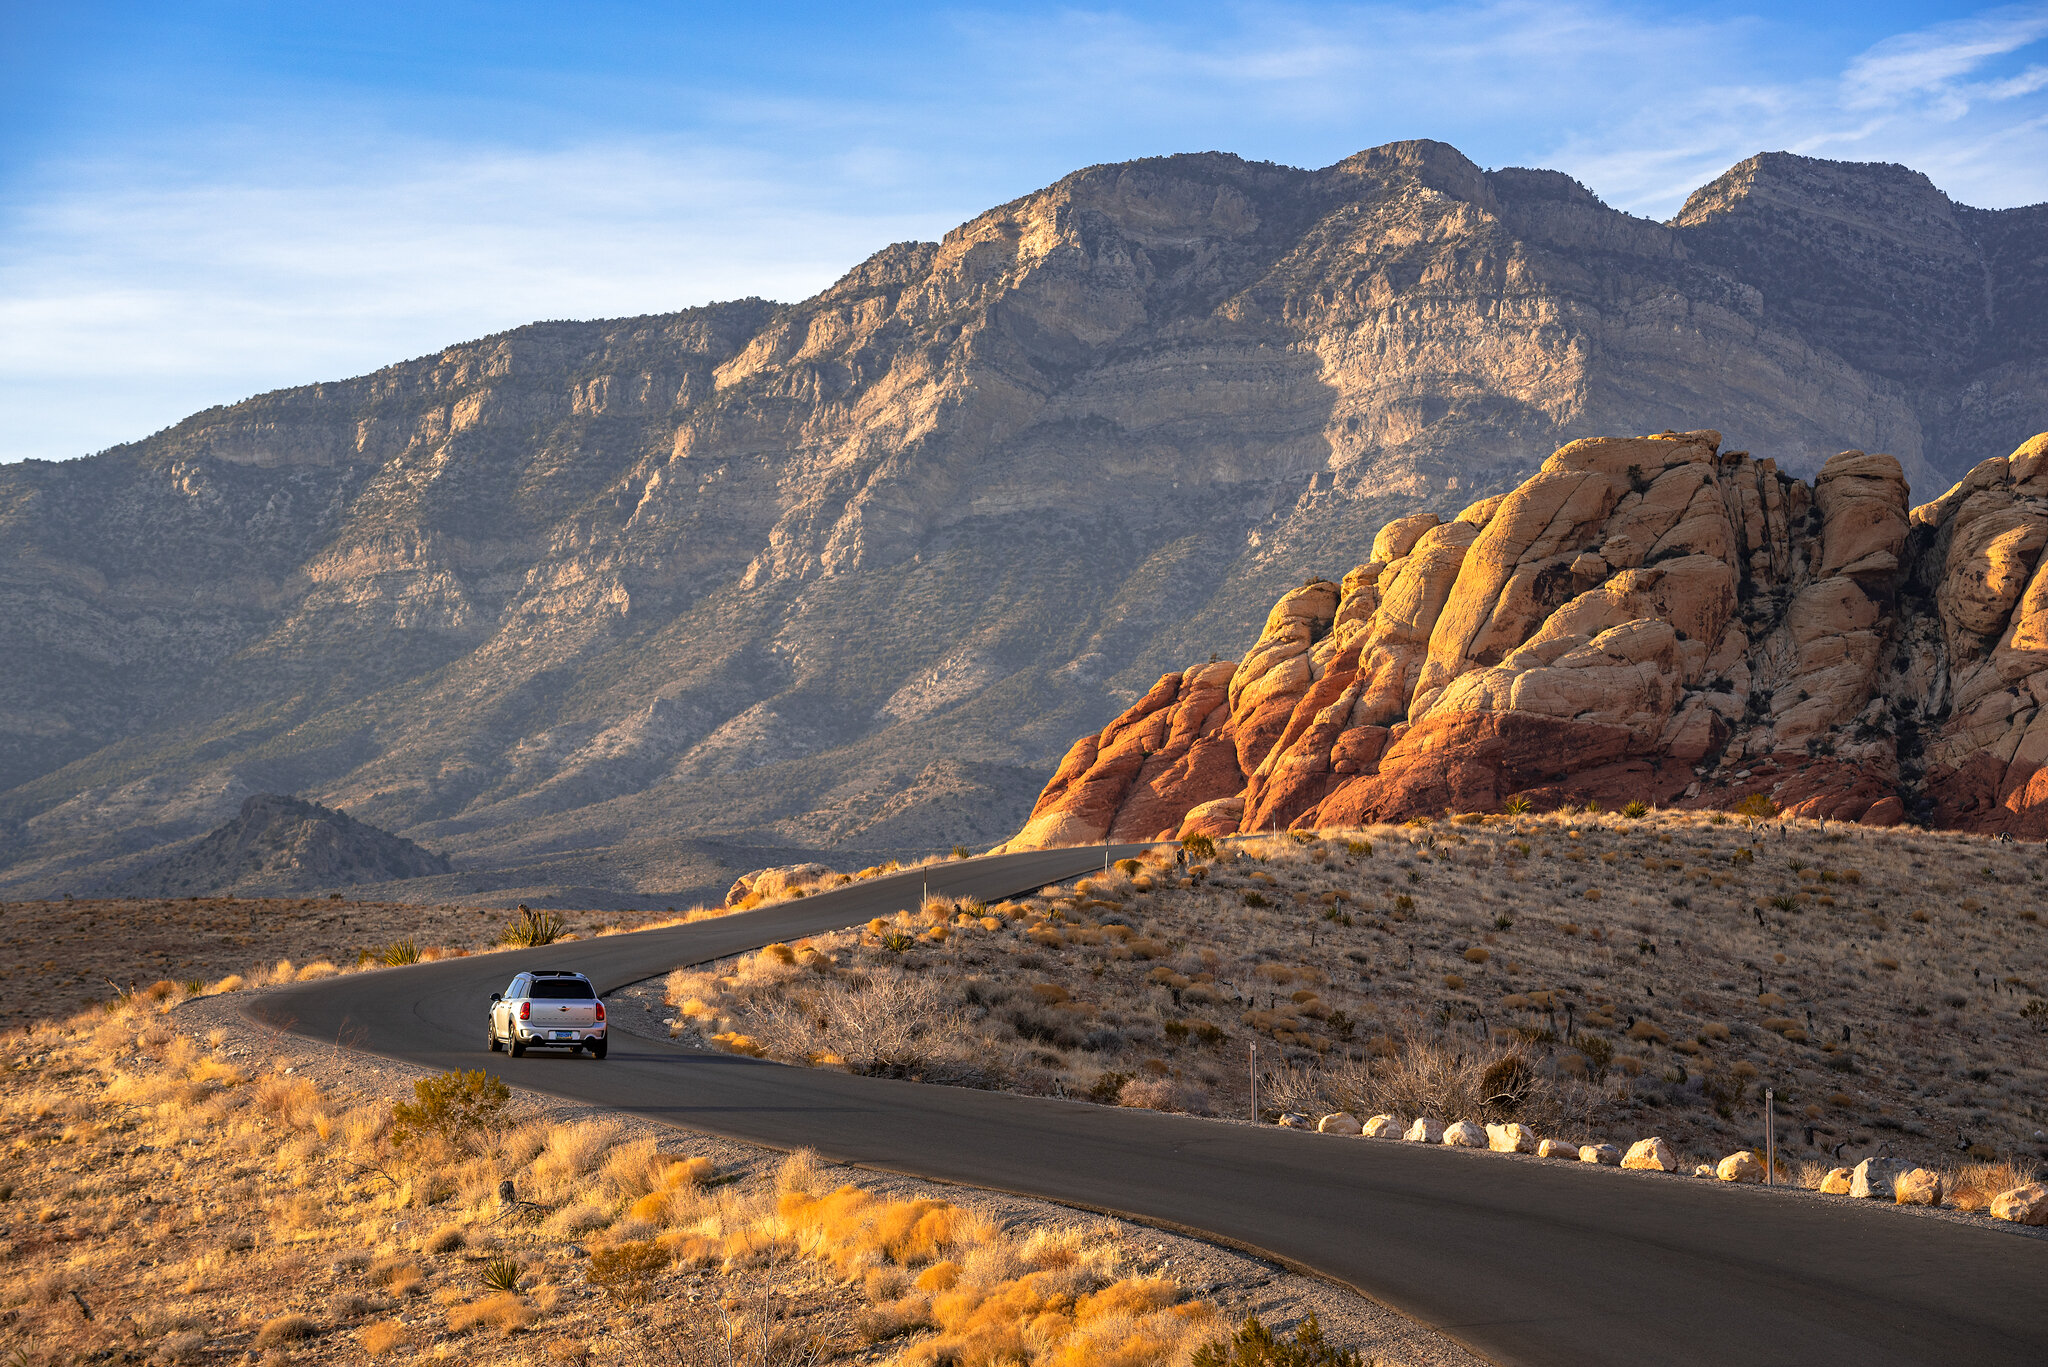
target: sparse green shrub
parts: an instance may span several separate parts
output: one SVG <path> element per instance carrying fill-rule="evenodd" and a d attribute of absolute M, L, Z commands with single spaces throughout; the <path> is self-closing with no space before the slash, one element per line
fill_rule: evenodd
<path fill-rule="evenodd" d="M 1089 1099 L 1101 1104 L 1112 1105 L 1116 1103 L 1124 1087 L 1131 1079 L 1133 1075 L 1125 1072 L 1113 1071 L 1105 1071 L 1097 1077 L 1088 1092 Z"/>
<path fill-rule="evenodd" d="M 894 953 L 902 953 L 908 951 L 914 943 L 914 938 L 907 932 L 899 930 L 890 933 L 884 937 L 881 942 L 882 947 Z"/>
<path fill-rule="evenodd" d="M 1261 894 L 1254 891 L 1247 891 L 1243 897 L 1243 904 L 1248 907 L 1259 908 L 1267 907 L 1270 902 Z"/>
<path fill-rule="evenodd" d="M 503 943 L 516 946 L 535 947 L 554 943 L 565 930 L 565 920 L 560 914 L 548 911 L 535 912 L 522 903 L 518 908 L 519 916 L 509 924 L 502 938 Z"/>
<path fill-rule="evenodd" d="M 1228 1339 L 1219 1339 L 1197 1348 L 1191 1359 L 1192 1367 L 1365 1367 L 1358 1351 L 1338 1349 L 1328 1343 L 1313 1311 L 1297 1328 L 1291 1341 L 1274 1334 L 1253 1315 Z"/>
<path fill-rule="evenodd" d="M 1494 920 L 1494 925 L 1497 930 L 1505 931 L 1511 929 L 1514 924 L 1514 918 L 1508 912 L 1502 912 L 1497 914 Z"/>
<path fill-rule="evenodd" d="M 1797 899 L 1793 896 L 1781 894 L 1769 898 L 1769 905 L 1780 912 L 1791 912 L 1797 909 Z"/>
<path fill-rule="evenodd" d="M 432 1137 L 466 1149 L 499 1118 L 510 1098 L 508 1085 L 480 1070 L 455 1070 L 415 1081 L 416 1103 L 395 1102 L 392 1109 L 392 1141 L 401 1148 Z"/>
<path fill-rule="evenodd" d="M 388 966 L 404 966 L 418 963 L 421 959 L 421 953 L 413 937 L 408 937 L 385 947 L 380 956 L 381 962 Z"/>
<path fill-rule="evenodd" d="M 1197 834 L 1186 837 L 1181 843 L 1181 848 L 1190 859 L 1213 860 L 1217 853 L 1214 841 L 1208 836 Z"/>
<path fill-rule="evenodd" d="M 1735 815 L 1754 822 L 1758 822 L 1775 818 L 1780 814 L 1779 806 L 1763 793 L 1752 793 L 1740 801 L 1733 809 Z"/>
<path fill-rule="evenodd" d="M 1134 877 L 1139 873 L 1142 867 L 1141 863 L 1136 859 L 1127 858 L 1116 862 L 1115 867 L 1127 876 Z"/>
<path fill-rule="evenodd" d="M 1649 813 L 1650 809 L 1648 805 L 1640 800 L 1632 800 L 1621 809 L 1621 814 L 1628 819 L 1635 820 L 1641 819 Z"/>
<path fill-rule="evenodd" d="M 1347 840 L 1345 847 L 1348 853 L 1356 857 L 1371 857 L 1373 853 L 1373 846 L 1369 840 L 1359 839 Z"/>
<path fill-rule="evenodd" d="M 970 850 L 964 845 L 955 844 L 950 851 L 950 858 L 958 860 L 970 858 Z"/>
<path fill-rule="evenodd" d="M 1526 797 L 1518 794 L 1508 797 L 1503 805 L 1503 809 L 1506 814 L 1512 816 L 1520 816 L 1528 814 L 1532 809 L 1533 803 Z"/>

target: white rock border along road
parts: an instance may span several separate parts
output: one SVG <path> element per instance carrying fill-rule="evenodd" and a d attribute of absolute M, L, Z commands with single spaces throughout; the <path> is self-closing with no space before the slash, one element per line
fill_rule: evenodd
<path fill-rule="evenodd" d="M 522 966 L 580 969 L 606 993 L 682 966 L 859 923 L 913 904 L 924 881 L 933 893 L 998 899 L 1078 876 L 1141 847 L 1092 847 L 987 857 L 920 869 L 760 910 L 696 924 L 312 982 L 252 1000 L 247 1010 L 268 1026 L 436 1069 L 487 1067 L 520 1087 L 779 1149 L 810 1146 L 832 1160 L 1053 1200 L 1199 1233 L 1338 1280 L 1500 1363 L 1557 1364 L 2048 1364 L 2048 1240 L 2027 1232 L 1900 1216 L 1896 1211 L 1692 1178 L 1370 1140 L 797 1068 L 615 1034 L 608 1061 L 539 1054 L 516 1060 L 484 1052 L 487 997 Z"/>

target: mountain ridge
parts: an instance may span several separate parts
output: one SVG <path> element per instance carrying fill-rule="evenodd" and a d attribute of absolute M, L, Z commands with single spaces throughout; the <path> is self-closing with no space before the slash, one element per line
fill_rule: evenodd
<path fill-rule="evenodd" d="M 0 468 L 0 636 L 36 666 L 0 680 L 0 891 L 86 883 L 214 827 L 251 791 L 302 791 L 450 853 L 519 891 L 610 883 L 629 896 L 723 886 L 713 846 L 898 849 L 996 841 L 1015 827 L 1068 737 L 1128 706 L 1167 664 L 1257 621 L 1304 563 L 1350 564 L 1387 519 L 1424 503 L 1511 488 L 1564 439 L 1655 426 L 1709 426 L 1809 472 L 1839 449 L 1891 450 L 1923 485 L 1958 450 L 2011 449 L 2048 396 L 2048 340 L 2034 321 L 2048 230 L 2036 210 L 1959 211 L 1932 187 L 1875 177 L 1905 224 L 1960 224 L 1995 282 L 1989 323 L 1946 303 L 1931 349 L 1858 366 L 1800 330 L 1910 331 L 1911 317 L 1804 293 L 1816 258 L 1847 274 L 1868 248 L 1944 300 L 1959 275 L 1899 232 L 1830 237 L 1819 210 L 1751 212 L 1760 193 L 1821 205 L 1808 160 L 1772 161 L 1674 227 L 1618 213 L 1560 172 L 1480 169 L 1445 144 L 1404 142 L 1308 171 L 1209 152 L 1087 168 L 924 242 L 887 246 L 806 302 L 745 300 L 623 320 L 533 323 L 360 377 L 258 395 L 94 458 Z"/>

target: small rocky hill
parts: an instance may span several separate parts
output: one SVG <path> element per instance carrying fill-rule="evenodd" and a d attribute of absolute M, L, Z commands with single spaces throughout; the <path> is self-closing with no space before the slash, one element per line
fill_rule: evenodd
<path fill-rule="evenodd" d="M 1701 431 L 1569 443 L 1511 493 L 1478 500 L 1448 521 L 1422 513 L 1390 521 L 1341 584 L 1317 578 L 1282 597 L 1246 656 L 1166 674 L 1134 707 L 1072 747 L 1012 847 L 1359 824 L 1498 808 L 1516 794 L 1541 807 L 1578 800 L 1730 807 L 1757 793 L 1797 815 L 1890 826 L 1910 817 L 1941 827 L 2048 837 L 2048 433 L 1978 465 L 1937 500 L 1913 508 L 1898 460 L 1849 450 L 1828 460 L 1810 485 Z"/>
<path fill-rule="evenodd" d="M 346 813 L 312 802 L 276 794 L 259 794 L 245 799 L 236 818 L 187 848 L 128 877 L 106 891 L 115 896 L 160 898 L 199 895 L 258 895 L 316 891 L 450 873 L 451 862 L 415 843 L 349 817 Z"/>

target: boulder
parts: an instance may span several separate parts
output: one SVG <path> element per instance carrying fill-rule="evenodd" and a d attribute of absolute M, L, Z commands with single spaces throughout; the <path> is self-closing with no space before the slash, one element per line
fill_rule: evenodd
<path fill-rule="evenodd" d="M 1675 1153 L 1661 1138 L 1654 1137 L 1638 1141 L 1630 1147 L 1619 1165 L 1625 1169 L 1640 1170 L 1676 1171 L 1680 1163 Z"/>
<path fill-rule="evenodd" d="M 1462 1121 L 1446 1126 L 1440 1142 L 1448 1146 L 1475 1148 L 1488 1148 L 1488 1133 L 1480 1126 L 1471 1122 Z"/>
<path fill-rule="evenodd" d="M 1847 1195 L 1851 1192 L 1853 1175 L 1850 1168 L 1838 1167 L 1829 1172 L 1823 1179 L 1819 1189 L 1822 1194 L 1837 1195 Z"/>
<path fill-rule="evenodd" d="M 1510 1122 L 1505 1124 L 1488 1124 L 1485 1128 L 1489 1148 L 1494 1152 L 1526 1153 L 1537 1153 L 1537 1140 L 1533 1131 L 1519 1123 Z"/>
<path fill-rule="evenodd" d="M 827 875 L 832 871 L 824 865 L 817 863 L 801 863 L 761 869 L 743 875 L 731 886 L 726 897 L 726 906 L 736 905 L 752 894 L 765 898 L 778 897 Z"/>
<path fill-rule="evenodd" d="M 1362 1130 L 1363 1136 L 1376 1138 L 1389 1137 L 1399 1137 L 1401 1126 L 1397 1118 L 1388 1114 L 1380 1114 L 1372 1117 L 1364 1123 Z"/>
<path fill-rule="evenodd" d="M 1611 1144 L 1602 1143 L 1581 1146 L 1578 1150 L 1578 1158 L 1581 1162 L 1605 1165 L 1619 1165 L 1622 1156 L 1620 1150 Z"/>
<path fill-rule="evenodd" d="M 2048 1226 L 2048 1185 L 2031 1183 L 2002 1193 L 1993 1199 L 1989 1209 L 1992 1216 L 1999 1219 L 2030 1226 Z"/>
<path fill-rule="evenodd" d="M 1353 1136 L 1361 1134 L 1363 1127 L 1357 1118 L 1350 1113 L 1340 1112 L 1322 1116 L 1316 1127 L 1319 1133 Z"/>
<path fill-rule="evenodd" d="M 1889 1199 L 1893 1196 L 1894 1182 L 1903 1170 L 1901 1165 L 1889 1158 L 1875 1157 L 1861 1161 L 1852 1172 L 1849 1196 L 1859 1199 Z"/>
<path fill-rule="evenodd" d="M 1898 1175 L 1893 1184 L 1894 1200 L 1901 1205 L 1938 1206 L 1942 1200 L 1943 1183 L 1939 1174 L 1927 1168 L 1915 1167 Z"/>
<path fill-rule="evenodd" d="M 1714 1169 L 1712 1174 L 1722 1181 L 1735 1182 L 1762 1183 L 1765 1179 L 1765 1165 L 1755 1152 L 1744 1150 L 1725 1156 Z"/>
<path fill-rule="evenodd" d="M 1278 1119 L 1277 1124 L 1282 1127 L 1306 1129 L 1311 1127 L 1310 1117 L 1303 1113 L 1288 1111 L 1281 1114 Z"/>
<path fill-rule="evenodd" d="M 1696 1164 L 1691 1174 L 1697 1178 L 1715 1178 L 1716 1170 L 1712 1164 Z"/>
<path fill-rule="evenodd" d="M 1418 1117 L 1410 1126 L 1403 1137 L 1407 1142 L 1440 1143 L 1444 1136 L 1444 1128 L 1441 1122 L 1427 1117 Z"/>
<path fill-rule="evenodd" d="M 1539 1144 L 1536 1150 L 1539 1157 L 1548 1158 L 1574 1159 L 1578 1157 L 1579 1151 L 1578 1146 L 1556 1139 L 1544 1139 Z"/>

